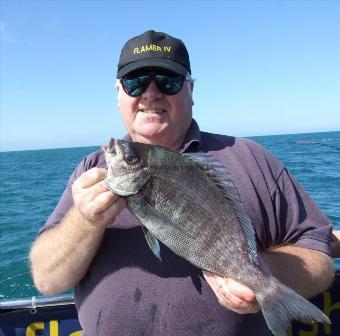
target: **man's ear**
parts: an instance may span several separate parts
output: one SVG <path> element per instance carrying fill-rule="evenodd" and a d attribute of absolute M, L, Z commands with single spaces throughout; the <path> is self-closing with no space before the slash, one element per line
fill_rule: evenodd
<path fill-rule="evenodd" d="M 120 108 L 120 94 L 121 96 L 120 88 L 118 80 L 115 85 L 115 89 L 117 94 L 117 104 L 119 110 Z"/>

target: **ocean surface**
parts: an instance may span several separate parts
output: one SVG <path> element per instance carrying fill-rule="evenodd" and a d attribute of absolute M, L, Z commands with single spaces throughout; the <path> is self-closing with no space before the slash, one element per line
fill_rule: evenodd
<path fill-rule="evenodd" d="M 83 148 L 75 148 L 6 152 L 0 152 L 0 299 L 10 298 L 29 297 L 39 295 L 32 282 L 29 272 L 28 253 L 31 245 L 36 236 L 39 229 L 44 223 L 56 204 L 65 187 L 69 176 L 75 167 L 85 155 L 99 148 L 97 147 L 87 147 Z M 336 228 L 340 229 L 340 132 L 317 133 L 252 137 L 279 158 L 293 174 L 333 223 Z M 340 260 L 336 260 L 337 265 L 340 265 Z M 49 253 L 54 254 L 52 249 Z"/>

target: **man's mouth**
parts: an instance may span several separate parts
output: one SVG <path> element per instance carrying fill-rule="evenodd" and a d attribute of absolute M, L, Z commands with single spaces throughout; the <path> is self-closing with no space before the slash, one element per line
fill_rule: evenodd
<path fill-rule="evenodd" d="M 138 112 L 141 112 L 147 114 L 161 114 L 167 111 L 163 109 L 139 109 Z"/>

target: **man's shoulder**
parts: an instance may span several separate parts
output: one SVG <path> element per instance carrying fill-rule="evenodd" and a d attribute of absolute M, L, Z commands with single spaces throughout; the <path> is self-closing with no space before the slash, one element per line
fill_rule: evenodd
<path fill-rule="evenodd" d="M 227 162 L 233 161 L 234 165 L 238 167 L 242 166 L 244 168 L 248 171 L 256 171 L 255 167 L 259 168 L 263 172 L 267 172 L 271 175 L 278 176 L 284 168 L 283 164 L 269 151 L 260 144 L 253 140 L 252 139 L 205 132 L 201 132 L 201 148 L 203 152 L 207 152 L 214 153 L 218 159 L 227 164 Z"/>
<path fill-rule="evenodd" d="M 237 151 L 255 152 L 262 153 L 266 153 L 266 151 L 261 145 L 254 141 L 248 138 L 236 137 L 237 136 L 226 135 L 208 132 L 201 132 L 201 145 L 203 149 L 212 151 L 221 150 L 229 148 L 230 150 Z"/>
<path fill-rule="evenodd" d="M 101 149 L 99 149 L 95 151 L 90 153 L 84 157 L 83 162 L 85 170 L 86 170 L 90 169 L 94 167 L 105 168 L 107 167 L 105 158 L 104 153 L 105 152 Z"/>
<path fill-rule="evenodd" d="M 213 147 L 223 146 L 222 149 L 226 146 L 232 146 L 235 142 L 236 137 L 232 136 L 219 134 L 208 132 L 201 131 L 201 146 L 204 147 L 210 147 L 215 146 Z"/>

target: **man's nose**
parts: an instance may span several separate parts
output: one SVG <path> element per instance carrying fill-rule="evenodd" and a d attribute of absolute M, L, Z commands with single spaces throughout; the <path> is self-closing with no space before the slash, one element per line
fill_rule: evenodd
<path fill-rule="evenodd" d="M 154 80 L 151 80 L 151 81 L 145 92 L 142 94 L 142 98 L 150 100 L 154 100 L 161 97 L 162 95 L 162 93 L 157 87 Z"/>

